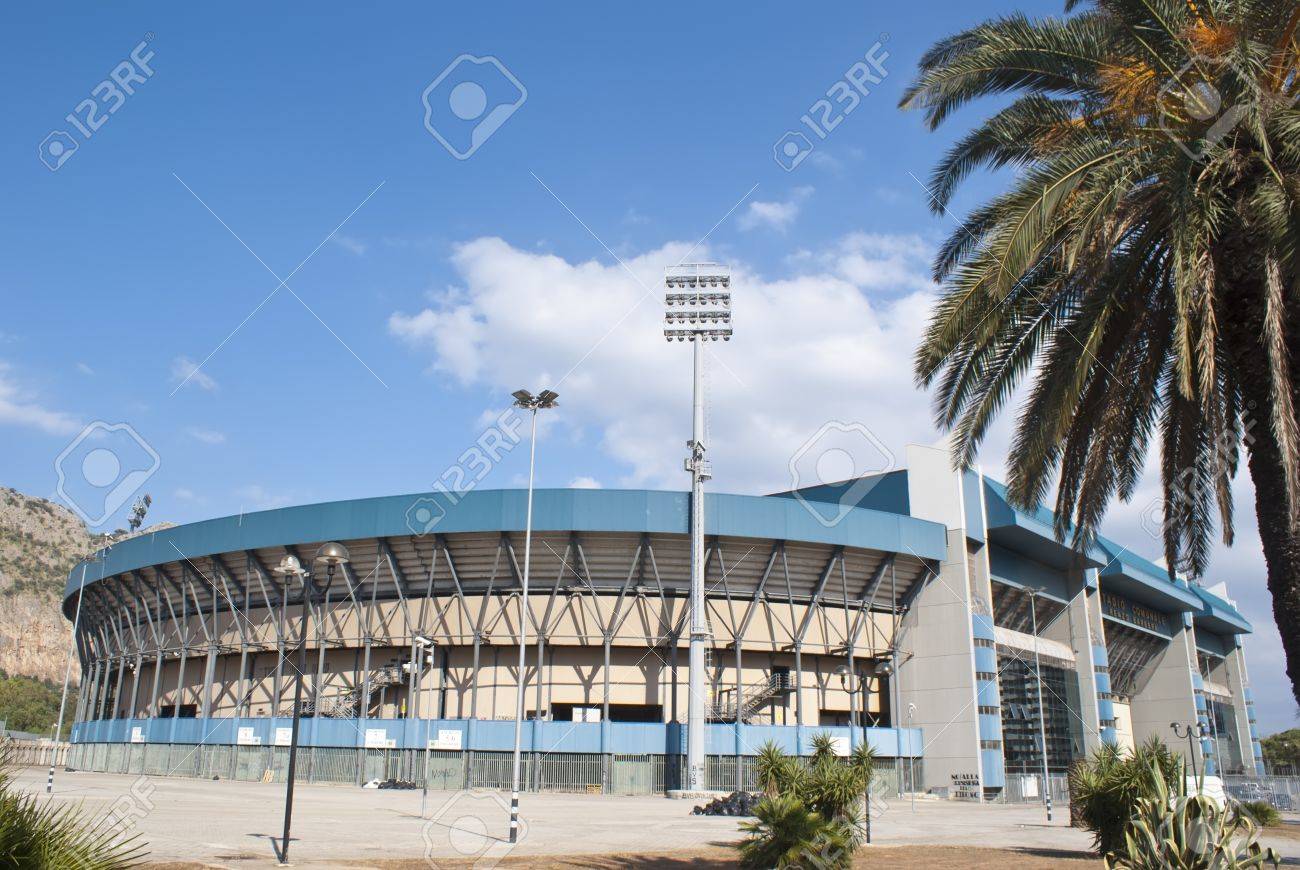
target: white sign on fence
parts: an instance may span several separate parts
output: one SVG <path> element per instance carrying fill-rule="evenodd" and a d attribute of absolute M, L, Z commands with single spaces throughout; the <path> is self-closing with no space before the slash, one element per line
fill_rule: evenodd
<path fill-rule="evenodd" d="M 133 743 L 144 743 L 145 741 L 144 729 L 140 726 L 133 726 L 131 731 L 130 742 Z"/>
<path fill-rule="evenodd" d="M 386 730 L 382 728 L 372 729 L 367 728 L 364 735 L 366 748 L 388 748 L 395 745 L 395 741 L 388 741 Z"/>
<path fill-rule="evenodd" d="M 292 738 L 292 727 L 277 727 L 275 730 L 274 741 L 274 745 L 279 746 L 290 746 Z"/>
<path fill-rule="evenodd" d="M 462 750 L 463 741 L 463 731 L 452 729 L 439 729 L 437 733 L 436 739 L 430 739 L 428 749 L 441 750 Z"/>
<path fill-rule="evenodd" d="M 255 727 L 239 727 L 237 731 L 237 745 L 250 745 L 252 746 L 261 745 L 261 738 L 255 734 Z"/>

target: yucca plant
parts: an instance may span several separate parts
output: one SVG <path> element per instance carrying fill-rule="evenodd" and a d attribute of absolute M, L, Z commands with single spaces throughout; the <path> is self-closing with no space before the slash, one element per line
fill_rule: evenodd
<path fill-rule="evenodd" d="M 984 96 L 1002 104 L 956 143 L 931 175 L 931 207 L 946 215 L 959 185 L 976 170 L 1012 168 L 1007 190 L 978 205 L 960 221 L 936 256 L 933 273 L 944 288 L 915 359 L 918 381 L 935 389 L 936 421 L 953 432 L 956 464 L 970 464 L 991 424 L 1021 387 L 1027 387 L 1008 461 L 1009 495 L 1018 506 L 1032 508 L 1055 492 L 1056 532 L 1080 546 L 1095 534 L 1112 499 L 1135 497 L 1152 441 L 1160 449 L 1164 548 L 1170 571 L 1202 576 L 1216 531 L 1233 543 L 1233 477 L 1245 444 L 1274 612 L 1295 697 L 1300 702 L 1300 284 L 1300 49 L 1298 0 L 1065 0 L 1066 16 L 1037 18 L 1010 13 L 944 39 L 926 53 L 901 105 L 923 111 L 931 129 Z"/>
<path fill-rule="evenodd" d="M 769 740 L 760 747 L 755 757 L 755 774 L 759 789 L 767 796 L 773 796 L 784 790 L 783 786 L 791 780 L 793 773 L 791 769 L 798 762 L 789 756 L 774 742 Z"/>
<path fill-rule="evenodd" d="M 1069 786 L 1072 818 L 1094 834 L 1094 848 L 1101 853 L 1116 851 L 1123 846 L 1126 827 L 1136 812 L 1139 802 L 1156 794 L 1158 789 L 1178 789 L 1184 782 L 1183 760 L 1153 736 L 1131 754 L 1111 744 L 1104 744 L 1090 759 L 1078 762 L 1069 771 Z"/>
<path fill-rule="evenodd" d="M 762 870 L 770 868 L 847 868 L 851 866 L 853 853 L 857 845 L 857 837 L 851 825 L 840 820 L 828 819 L 810 809 L 797 797 L 789 794 L 764 798 L 755 809 L 755 820 L 742 823 L 740 829 L 749 835 L 739 846 L 741 867 Z"/>
<path fill-rule="evenodd" d="M 867 744 L 860 744 L 847 760 L 837 756 L 835 738 L 822 732 L 812 737 L 813 751 L 806 765 L 799 759 L 788 756 L 770 741 L 759 749 L 756 762 L 757 779 L 767 796 L 754 808 L 758 822 L 743 823 L 741 829 L 751 835 L 741 845 L 743 867 L 802 866 L 830 867 L 847 866 L 869 823 L 869 802 L 867 793 L 872 780 L 875 753 Z M 786 863 L 761 863 L 779 854 Z M 858 807 L 863 806 L 862 828 L 858 824 Z M 746 864 L 746 855 L 756 855 L 755 864 Z"/>
<path fill-rule="evenodd" d="M 1155 785 L 1151 796 L 1139 799 L 1134 816 L 1126 827 L 1123 848 L 1105 855 L 1105 867 L 1117 870 L 1245 870 L 1267 866 L 1280 867 L 1280 857 L 1274 850 L 1262 847 L 1257 841 L 1258 827 L 1230 805 L 1222 808 L 1211 799 L 1202 795 L 1187 796 L 1184 779 L 1172 790 L 1152 761 L 1150 781 Z"/>
<path fill-rule="evenodd" d="M 57 805 L 35 795 L 19 791 L 13 779 L 13 755 L 11 746 L 0 746 L 0 867 L 4 870 L 114 870 L 137 866 L 146 852 L 136 837 L 121 835 L 110 815 L 91 818 L 75 804 Z"/>

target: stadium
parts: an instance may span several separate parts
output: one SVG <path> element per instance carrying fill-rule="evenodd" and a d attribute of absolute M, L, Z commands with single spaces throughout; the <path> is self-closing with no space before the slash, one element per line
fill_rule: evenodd
<path fill-rule="evenodd" d="M 1201 724 L 1204 736 L 1190 750 L 1209 772 L 1263 771 L 1241 638 L 1252 628 L 1229 601 L 1103 538 L 1082 553 L 1055 539 L 1051 513 L 1016 510 L 1000 484 L 975 470 L 955 472 L 944 448 L 913 446 L 900 468 L 858 479 L 761 496 L 709 494 L 705 513 L 706 603 L 710 641 L 705 661 L 707 786 L 716 790 L 752 785 L 754 755 L 767 740 L 805 754 L 817 734 L 830 734 L 843 752 L 866 740 L 877 752 L 891 787 L 968 799 L 993 799 L 1028 789 L 1045 764 L 1058 785 L 1069 764 L 1107 742 L 1130 746 L 1153 735 L 1186 754 L 1170 723 Z M 306 659 L 299 775 L 314 781 L 356 782 L 391 777 L 430 781 L 435 787 L 508 787 L 514 722 L 527 493 L 513 490 L 416 494 L 292 507 L 172 527 L 121 542 L 71 570 L 62 610 L 74 624 L 82 677 L 69 764 L 80 769 L 247 779 L 283 778 L 304 614 Z M 690 564 L 690 493 L 576 489 L 536 491 L 530 566 L 524 745 L 527 788 L 650 794 L 680 786 L 686 747 Z M 275 569 L 287 555 L 308 566 L 327 541 L 344 545 L 348 561 L 287 582 Z"/>

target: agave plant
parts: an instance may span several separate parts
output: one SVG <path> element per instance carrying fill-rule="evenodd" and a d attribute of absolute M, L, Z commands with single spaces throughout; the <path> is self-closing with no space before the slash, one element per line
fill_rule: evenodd
<path fill-rule="evenodd" d="M 1069 772 L 1069 784 L 1072 820 L 1094 833 L 1094 848 L 1101 854 L 1118 850 L 1124 845 L 1125 829 L 1142 799 L 1150 799 L 1161 788 L 1166 792 L 1184 787 L 1184 771 L 1182 759 L 1154 737 L 1129 754 L 1113 745 L 1103 745 L 1090 760 L 1077 762 Z"/>
<path fill-rule="evenodd" d="M 75 804 L 55 805 L 32 794 L 20 792 L 14 781 L 12 748 L 0 745 L 0 868 L 19 870 L 117 870 L 138 865 L 145 853 L 137 837 L 122 835 L 111 816 L 89 817 Z"/>
<path fill-rule="evenodd" d="M 797 797 L 790 794 L 764 798 L 755 809 L 756 820 L 742 823 L 740 829 L 750 835 L 739 846 L 741 867 L 751 869 L 817 867 L 830 869 L 851 867 L 853 853 L 858 844 L 856 833 L 851 825 L 841 820 L 829 819 L 810 809 Z"/>
<path fill-rule="evenodd" d="M 1153 789 L 1151 796 L 1138 799 L 1135 814 L 1126 827 L 1123 848 L 1105 855 L 1105 867 L 1120 870 L 1245 870 L 1267 866 L 1280 867 L 1280 856 L 1270 848 L 1264 848 L 1257 842 L 1258 826 L 1232 806 L 1222 807 L 1203 795 L 1186 796 L 1183 779 L 1172 790 L 1153 761 L 1150 770 Z"/>

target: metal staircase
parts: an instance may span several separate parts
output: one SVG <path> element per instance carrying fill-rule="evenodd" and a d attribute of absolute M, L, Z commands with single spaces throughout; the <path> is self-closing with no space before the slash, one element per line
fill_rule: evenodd
<path fill-rule="evenodd" d="M 793 677 L 788 673 L 773 673 L 764 681 L 741 687 L 740 698 L 736 699 L 736 692 L 734 688 L 723 690 L 711 706 L 709 718 L 714 721 L 736 721 L 738 705 L 740 720 L 747 724 L 763 709 L 777 700 L 788 696 L 793 693 L 795 687 Z"/>
<path fill-rule="evenodd" d="M 314 698 L 307 698 L 302 702 L 301 717 L 350 718 L 357 718 L 366 682 L 363 680 L 361 684 L 344 693 L 327 698 L 321 698 L 318 706 Z M 383 688 L 402 684 L 405 680 L 400 666 L 389 666 L 371 672 L 369 682 L 369 694 L 371 695 Z M 279 715 L 287 717 L 292 715 L 292 704 L 281 708 Z"/>

